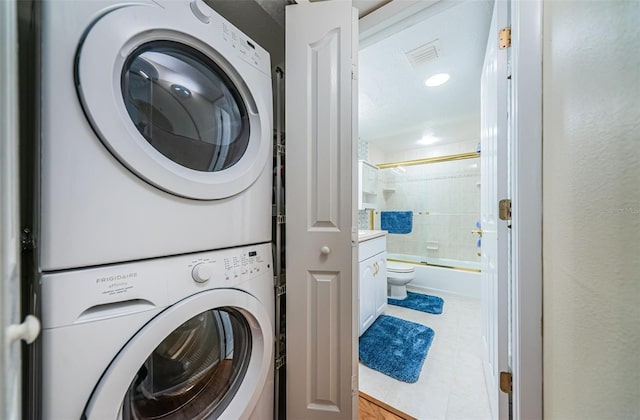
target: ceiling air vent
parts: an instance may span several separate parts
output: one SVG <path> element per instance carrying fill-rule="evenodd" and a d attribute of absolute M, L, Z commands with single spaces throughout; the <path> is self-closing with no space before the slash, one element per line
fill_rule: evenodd
<path fill-rule="evenodd" d="M 440 48 L 439 40 L 437 39 L 405 53 L 407 58 L 414 69 L 419 67 L 426 63 L 436 60 L 441 55 Z"/>

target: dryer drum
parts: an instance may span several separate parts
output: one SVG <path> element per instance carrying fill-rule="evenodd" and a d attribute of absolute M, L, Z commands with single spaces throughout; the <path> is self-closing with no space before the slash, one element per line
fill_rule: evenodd
<path fill-rule="evenodd" d="M 122 408 L 122 419 L 197 419 L 215 417 L 224 410 L 235 394 L 246 372 L 251 352 L 251 334 L 249 325 L 241 313 L 232 308 L 224 307 L 201 313 L 182 324 L 160 343 L 139 369 L 126 393 Z"/>

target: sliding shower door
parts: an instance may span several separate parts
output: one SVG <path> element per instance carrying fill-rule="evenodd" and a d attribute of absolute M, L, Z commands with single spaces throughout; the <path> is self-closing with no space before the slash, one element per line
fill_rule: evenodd
<path fill-rule="evenodd" d="M 387 245 L 389 258 L 456 268 L 479 269 L 481 236 L 480 215 L 480 164 L 479 153 L 467 153 L 402 163 L 381 164 L 378 208 L 374 213 L 374 228 L 389 230 Z"/>

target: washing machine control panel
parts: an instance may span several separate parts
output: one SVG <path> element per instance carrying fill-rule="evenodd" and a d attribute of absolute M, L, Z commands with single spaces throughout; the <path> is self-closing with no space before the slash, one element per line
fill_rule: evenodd
<path fill-rule="evenodd" d="M 224 278 L 227 281 L 244 280 L 260 273 L 260 271 L 265 269 L 263 256 L 259 254 L 256 250 L 247 250 L 243 253 L 232 255 L 223 259 L 225 273 Z"/>
<path fill-rule="evenodd" d="M 191 278 L 196 282 L 202 284 L 207 284 L 211 279 L 226 286 L 233 286 L 259 275 L 268 274 L 271 267 L 270 261 L 271 255 L 269 246 L 260 245 L 253 247 L 246 247 L 236 248 L 206 253 L 197 254 L 199 258 L 193 259 L 189 262 L 188 267 L 191 271 Z"/>
<path fill-rule="evenodd" d="M 207 289 L 226 288 L 238 288 L 254 292 L 258 290 L 271 290 L 273 278 L 271 243 L 254 245 L 105 266 L 46 273 L 42 276 L 43 328 L 54 328 L 88 322 L 94 322 L 110 318 L 160 309 Z"/>

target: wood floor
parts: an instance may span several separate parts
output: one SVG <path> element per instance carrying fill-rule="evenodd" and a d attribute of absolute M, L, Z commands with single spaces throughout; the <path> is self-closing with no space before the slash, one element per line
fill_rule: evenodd
<path fill-rule="evenodd" d="M 364 393 L 360 392 L 359 395 L 359 420 L 416 420 L 415 418 L 404 413 Z"/>

